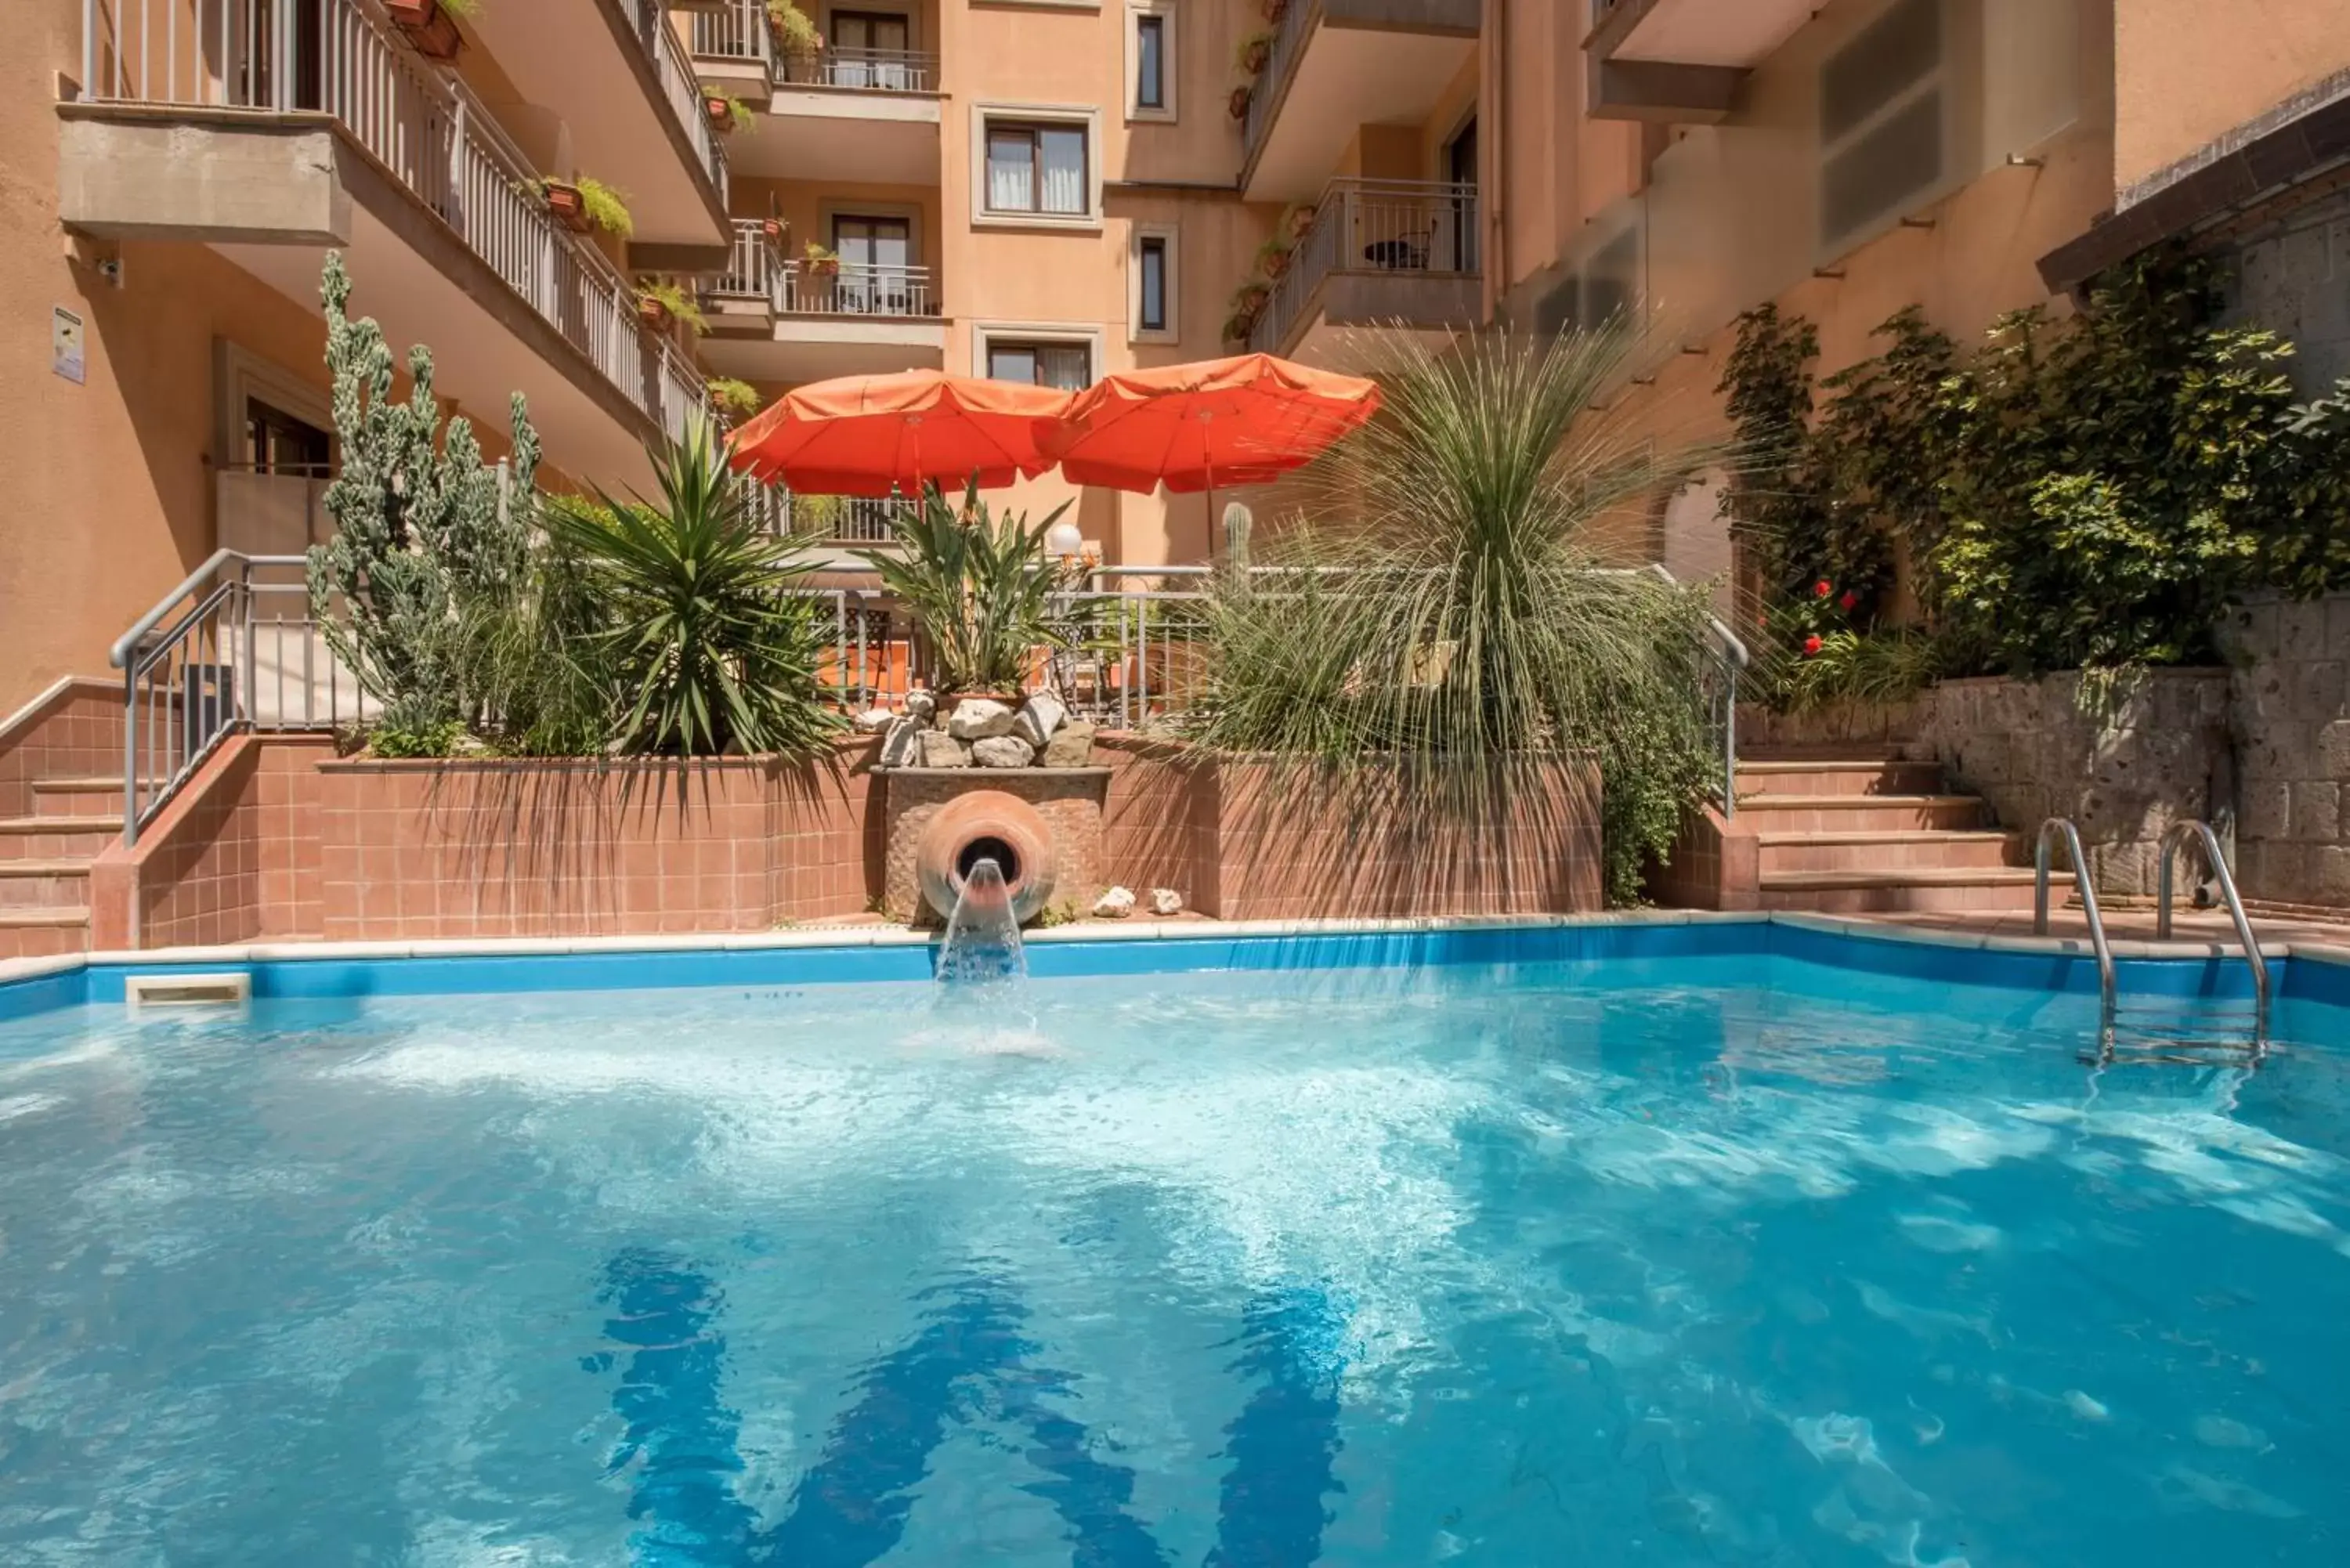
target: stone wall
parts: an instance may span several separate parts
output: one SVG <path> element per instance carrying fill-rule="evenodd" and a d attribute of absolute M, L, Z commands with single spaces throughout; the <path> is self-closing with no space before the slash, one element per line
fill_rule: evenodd
<path fill-rule="evenodd" d="M 2233 713 L 2237 738 L 2238 880 L 2248 898 L 2280 903 L 2350 908 L 2350 815 L 2344 809 L 2350 792 L 2350 595 L 2303 603 L 2274 600 L 2251 604 L 2233 618 L 2226 639 L 2230 655 L 2241 661 L 2234 685 Z"/>
<path fill-rule="evenodd" d="M 2201 819 L 2224 824 L 2231 797 L 2229 742 L 2230 672 L 2223 669 L 2150 670 L 2104 684 L 2065 672 L 2033 680 L 1986 678 L 1945 682 L 1918 703 L 1916 734 L 1904 752 L 1941 762 L 1956 789 L 1981 796 L 2002 826 L 2031 836 L 2048 816 L 2069 816 L 2079 829 L 2097 891 L 2111 898 L 2153 897 L 2159 838 L 2177 820 Z"/>

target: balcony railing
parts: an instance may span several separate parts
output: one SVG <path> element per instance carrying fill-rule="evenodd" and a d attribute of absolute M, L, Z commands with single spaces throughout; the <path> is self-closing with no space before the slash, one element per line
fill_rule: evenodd
<path fill-rule="evenodd" d="M 918 503 L 908 497 L 868 498 L 831 495 L 796 495 L 779 486 L 761 486 L 753 491 L 753 505 L 764 531 L 778 537 L 807 544 L 839 543 L 868 545 L 885 544 L 893 540 L 893 520 L 912 515 Z"/>
<path fill-rule="evenodd" d="M 733 225 L 733 243 L 726 269 L 712 279 L 704 291 L 713 297 L 762 300 L 778 313 L 783 307 L 783 279 L 791 269 L 777 239 L 769 236 L 764 221 L 735 219 Z"/>
<path fill-rule="evenodd" d="M 934 317 L 939 314 L 928 267 L 840 263 L 837 272 L 818 271 L 804 261 L 785 274 L 782 309 L 785 314 L 850 316 Z"/>
<path fill-rule="evenodd" d="M 1294 251 L 1249 334 L 1251 348 L 1276 353 L 1323 280 L 1331 275 L 1412 273 L 1457 276 L 1478 274 L 1478 188 L 1469 183 L 1347 180 L 1332 181 L 1320 201 L 1311 227 Z"/>
<path fill-rule="evenodd" d="M 1244 156 L 1253 158 L 1273 122 L 1274 104 L 1281 86 L 1295 64 L 1297 56 L 1323 9 L 1321 0 L 1290 0 L 1277 26 L 1265 67 L 1256 79 L 1243 119 Z"/>
<path fill-rule="evenodd" d="M 673 435 L 703 396 L 702 377 L 671 345 L 639 332 L 633 290 L 599 251 L 561 227 L 537 195 L 538 173 L 462 82 L 424 64 L 373 0 L 84 0 L 83 98 L 94 101 L 276 113 L 305 111 L 329 115 L 405 189 L 448 224 L 467 247 L 655 424 Z"/>
<path fill-rule="evenodd" d="M 631 0 L 639 40 L 651 59 L 671 109 L 684 129 L 723 204 L 728 192 L 728 171 L 723 146 L 710 121 L 691 58 L 669 21 L 667 8 L 658 0 Z"/>
<path fill-rule="evenodd" d="M 938 56 L 922 51 L 827 47 L 814 52 L 786 52 L 777 47 L 763 0 L 734 0 L 721 9 L 694 13 L 692 24 L 692 55 L 701 58 L 758 62 L 765 67 L 771 84 L 817 86 L 882 91 L 925 93 L 934 90 L 938 78 Z"/>

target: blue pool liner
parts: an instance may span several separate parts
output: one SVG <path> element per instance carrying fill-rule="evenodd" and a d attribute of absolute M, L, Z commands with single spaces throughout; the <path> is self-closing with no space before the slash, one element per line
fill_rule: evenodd
<path fill-rule="evenodd" d="M 1030 943 L 1030 973 L 1039 980 L 1229 971 L 1271 972 L 1379 968 L 1737 958 L 1793 960 L 1833 969 L 1931 982 L 2095 995 L 2096 969 L 2087 951 L 1976 946 L 1761 918 L 1683 921 L 1644 919 L 1350 931 L 1155 933 L 1150 939 L 1075 937 Z M 137 974 L 246 974 L 255 999 L 348 1000 L 381 997 L 689 988 L 771 988 L 927 981 L 932 974 L 935 943 L 874 940 L 859 932 L 835 945 L 616 948 L 548 952 L 292 956 L 280 948 L 267 956 L 105 961 L 0 983 L 0 1022 L 67 1007 L 122 1003 L 127 979 Z M 2125 997 L 2247 1002 L 2252 993 L 2250 968 L 2238 957 L 2199 952 L 2178 957 L 2118 959 L 2118 985 Z M 2350 1007 L 2350 964 L 2301 956 L 2271 959 L 2279 997 Z"/>

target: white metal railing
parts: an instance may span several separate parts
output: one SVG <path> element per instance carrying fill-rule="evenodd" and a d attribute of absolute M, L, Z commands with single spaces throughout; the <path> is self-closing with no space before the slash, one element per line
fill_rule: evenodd
<path fill-rule="evenodd" d="M 787 314 L 911 317 L 935 317 L 940 310 L 931 291 L 930 268 L 923 266 L 840 263 L 834 268 L 819 269 L 804 261 L 785 273 L 781 309 Z"/>
<path fill-rule="evenodd" d="M 691 53 L 695 57 L 769 63 L 776 52 L 764 0 L 735 0 L 717 9 L 697 10 L 691 14 Z"/>
<path fill-rule="evenodd" d="M 709 119 L 699 82 L 684 46 L 669 22 L 667 8 L 657 0 L 633 0 L 639 40 L 653 64 L 664 98 L 687 134 L 723 204 L 728 193 L 728 171 L 723 146 Z"/>
<path fill-rule="evenodd" d="M 1276 28 L 1265 68 L 1257 78 L 1248 103 L 1243 123 L 1244 157 L 1253 157 L 1274 120 L 1274 107 L 1280 86 L 1294 68 L 1313 26 L 1320 20 L 1323 8 L 1322 0 L 1290 0 Z"/>
<path fill-rule="evenodd" d="M 333 659 L 310 613 L 305 556 L 257 556 L 221 549 L 194 571 L 113 644 L 110 661 L 125 674 L 124 841 L 130 845 L 228 735 L 253 727 L 287 731 L 338 729 L 360 718 L 369 707 L 352 673 Z"/>
<path fill-rule="evenodd" d="M 1285 269 L 1274 282 L 1250 333 L 1250 348 L 1278 353 L 1319 283 L 1331 273 L 1415 273 L 1459 276 L 1478 274 L 1478 190 L 1471 183 L 1360 180 L 1335 179 L 1326 187 L 1308 231 L 1291 253 Z"/>
<path fill-rule="evenodd" d="M 787 51 L 778 46 L 763 0 L 733 0 L 718 8 L 694 12 L 691 26 L 691 55 L 700 59 L 759 62 L 773 85 L 808 85 L 880 91 L 927 92 L 936 89 L 939 59 L 935 53 L 911 50 L 827 47 L 812 51 Z"/>
<path fill-rule="evenodd" d="M 776 536 L 811 543 L 886 544 L 893 540 L 895 521 L 912 515 L 919 504 L 912 498 L 899 496 L 879 498 L 793 493 L 779 486 L 759 486 L 753 504 L 765 531 Z"/>
<path fill-rule="evenodd" d="M 675 432 L 685 407 L 701 400 L 701 378 L 670 348 L 648 344 L 639 327 L 633 290 L 598 250 L 556 222 L 538 195 L 538 172 L 460 79 L 432 67 L 413 52 L 374 0 L 84 0 L 83 97 L 99 101 L 274 112 L 309 111 L 329 114 L 400 183 L 445 222 L 477 256 L 659 427 Z"/>
<path fill-rule="evenodd" d="M 889 92 L 925 93 L 931 90 L 937 79 L 938 59 L 935 54 L 911 50 L 838 48 L 829 47 L 813 54 L 784 53 L 775 57 L 775 80 L 783 85 L 803 85 Z"/>
<path fill-rule="evenodd" d="M 784 256 L 778 239 L 768 234 L 765 221 L 735 219 L 733 225 L 733 239 L 727 266 L 706 286 L 705 292 L 714 296 L 761 299 L 778 311 L 783 308 L 784 278 L 791 267 Z"/>

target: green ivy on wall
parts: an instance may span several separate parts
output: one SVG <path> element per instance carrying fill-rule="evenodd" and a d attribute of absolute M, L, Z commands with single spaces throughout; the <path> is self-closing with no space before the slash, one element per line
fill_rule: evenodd
<path fill-rule="evenodd" d="M 1890 611 L 1897 560 L 1940 649 L 1940 669 L 2015 670 L 2191 662 L 2211 657 L 2213 628 L 2247 589 L 2269 586 L 2308 596 L 2350 586 L 2350 382 L 2316 402 L 2296 404 L 2285 369 L 2293 347 L 2272 332 L 2215 326 L 2220 303 L 2212 263 L 2167 253 L 2127 265 L 2098 282 L 2084 312 L 2060 322 L 2041 307 L 2005 315 L 1966 352 L 1909 308 L 1882 326 L 1883 351 L 1823 381 L 1814 379 L 1818 336 L 1810 323 L 1767 306 L 1744 316 L 1721 388 L 1749 461 L 1725 502 L 1775 604 L 1796 603 L 1821 580 L 1856 596 L 1855 631 L 1866 637 Z"/>

